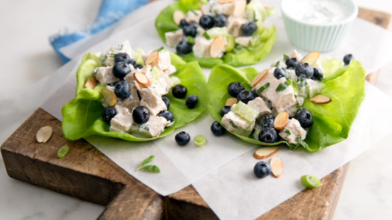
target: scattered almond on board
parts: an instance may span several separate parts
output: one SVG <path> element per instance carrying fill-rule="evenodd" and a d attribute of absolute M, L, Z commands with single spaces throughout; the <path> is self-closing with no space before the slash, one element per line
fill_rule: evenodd
<path fill-rule="evenodd" d="M 275 154 L 279 151 L 279 148 L 277 147 L 263 147 L 261 148 L 260 148 L 254 152 L 253 156 L 257 159 L 264 159 L 269 157 Z"/>
<path fill-rule="evenodd" d="M 273 157 L 270 161 L 271 168 L 271 172 L 274 177 L 278 178 L 282 175 L 283 171 L 283 160 L 282 162 L 281 158 L 277 157 Z"/>
<path fill-rule="evenodd" d="M 51 126 L 43 126 L 45 127 L 41 127 L 38 131 L 36 135 L 36 138 L 37 142 L 42 143 L 43 143 L 47 142 L 50 138 L 52 136 L 53 130 Z"/>

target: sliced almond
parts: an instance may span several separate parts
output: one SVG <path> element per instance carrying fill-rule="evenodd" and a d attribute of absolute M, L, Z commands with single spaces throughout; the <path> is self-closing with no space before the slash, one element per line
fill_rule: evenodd
<path fill-rule="evenodd" d="M 52 136 L 53 130 L 51 126 L 43 126 L 45 127 L 41 127 L 38 131 L 36 135 L 36 138 L 37 142 L 42 143 L 43 143 L 47 142 L 50 138 Z"/>
<path fill-rule="evenodd" d="M 282 175 L 283 171 L 283 160 L 282 162 L 281 158 L 277 157 L 273 157 L 270 161 L 271 168 L 271 172 L 274 177 L 278 178 Z"/>
<path fill-rule="evenodd" d="M 154 51 L 147 57 L 146 62 L 146 64 L 149 65 L 153 65 L 157 63 L 159 59 L 159 53 L 158 51 Z"/>
<path fill-rule="evenodd" d="M 232 106 L 237 103 L 237 98 L 231 98 L 227 99 L 227 100 L 225 104 L 225 106 Z"/>
<path fill-rule="evenodd" d="M 226 44 L 225 39 L 224 37 L 220 35 L 215 38 L 211 44 L 210 49 L 210 56 L 213 58 L 218 58 L 225 50 Z"/>
<path fill-rule="evenodd" d="M 221 4 L 230 3 L 231 3 L 235 0 L 218 0 L 219 3 Z"/>
<path fill-rule="evenodd" d="M 266 69 L 264 70 L 257 75 L 253 80 L 250 85 L 253 87 L 254 87 L 269 73 L 269 69 Z"/>
<path fill-rule="evenodd" d="M 96 78 L 92 76 L 86 81 L 85 86 L 87 88 L 94 89 L 98 83 L 96 79 L 94 79 Z"/>
<path fill-rule="evenodd" d="M 173 15 L 173 19 L 177 25 L 179 24 L 182 19 L 185 19 L 185 15 L 182 11 L 178 10 L 176 11 L 175 11 Z"/>
<path fill-rule="evenodd" d="M 233 15 L 237 17 L 241 17 L 245 12 L 247 4 L 246 0 L 239 0 L 235 3 Z"/>
<path fill-rule="evenodd" d="M 300 62 L 305 63 L 307 63 L 313 66 L 314 66 L 319 59 L 320 57 L 320 52 L 316 51 L 312 51 L 314 52 L 311 52 L 304 57 Z"/>
<path fill-rule="evenodd" d="M 286 126 L 288 122 L 289 118 L 289 114 L 286 112 L 280 112 L 276 117 L 274 123 L 274 128 L 278 130 L 283 130 Z"/>
<path fill-rule="evenodd" d="M 331 102 L 332 101 L 331 98 L 325 95 L 317 95 L 315 96 L 310 99 L 311 101 L 312 102 L 316 104 L 326 104 Z"/>
<path fill-rule="evenodd" d="M 257 159 L 264 159 L 269 157 L 275 154 L 279 151 L 279 148 L 277 147 L 263 147 L 261 148 L 260 148 L 254 152 L 253 156 Z"/>
<path fill-rule="evenodd" d="M 117 99 L 115 94 L 111 91 L 105 88 L 101 90 L 104 100 L 107 105 L 112 107 L 116 105 L 117 103 Z"/>
<path fill-rule="evenodd" d="M 146 75 L 145 75 L 141 72 L 136 72 L 134 75 L 135 80 L 142 85 L 146 87 L 150 86 L 151 84 L 151 82 Z"/>

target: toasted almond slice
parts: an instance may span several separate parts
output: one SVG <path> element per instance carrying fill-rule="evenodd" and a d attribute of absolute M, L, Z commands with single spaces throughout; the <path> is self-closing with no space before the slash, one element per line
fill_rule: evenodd
<path fill-rule="evenodd" d="M 218 58 L 225 50 L 226 44 L 225 39 L 224 37 L 220 35 L 215 38 L 211 44 L 210 49 L 210 56 L 213 58 Z"/>
<path fill-rule="evenodd" d="M 254 87 L 269 73 L 269 69 L 266 69 L 264 70 L 257 75 L 253 80 L 250 85 L 253 87 Z"/>
<path fill-rule="evenodd" d="M 225 106 L 232 106 L 237 103 L 237 98 L 231 98 L 227 99 L 227 100 L 225 104 Z"/>
<path fill-rule="evenodd" d="M 42 143 L 43 143 L 47 142 L 50 138 L 52 136 L 53 130 L 51 126 L 43 126 L 45 127 L 41 127 L 38 131 L 36 135 L 36 138 L 37 142 Z"/>
<path fill-rule="evenodd" d="M 270 161 L 271 168 L 271 172 L 274 177 L 278 178 L 282 175 L 283 171 L 283 160 L 282 162 L 281 158 L 277 157 L 273 157 Z"/>
<path fill-rule="evenodd" d="M 178 10 L 176 11 L 175 11 L 173 15 L 173 19 L 177 25 L 179 24 L 182 19 L 185 19 L 185 15 L 182 11 Z"/>
<path fill-rule="evenodd" d="M 151 81 L 149 80 L 147 76 L 140 72 L 136 72 L 134 75 L 135 80 L 139 83 L 146 87 L 150 86 L 151 85 Z"/>
<path fill-rule="evenodd" d="M 231 3 L 235 0 L 218 0 L 219 3 L 221 4 L 230 3 Z"/>
<path fill-rule="evenodd" d="M 332 101 L 331 98 L 325 95 L 317 95 L 315 96 L 310 99 L 311 101 L 312 102 L 316 104 L 326 104 L 331 102 Z"/>
<path fill-rule="evenodd" d="M 112 107 L 116 105 L 117 103 L 117 99 L 115 94 L 111 91 L 105 88 L 101 90 L 104 100 L 107 105 Z"/>
<path fill-rule="evenodd" d="M 98 82 L 97 81 L 94 76 L 92 76 L 86 81 L 85 86 L 87 88 L 94 89 L 96 86 Z"/>
<path fill-rule="evenodd" d="M 312 51 L 314 52 L 311 52 L 304 57 L 300 62 L 307 63 L 313 66 L 314 66 L 319 59 L 320 55 L 320 52 L 316 51 Z"/>
<path fill-rule="evenodd" d="M 286 126 L 288 122 L 289 118 L 289 114 L 286 112 L 280 112 L 276 117 L 274 123 L 274 128 L 278 130 L 283 130 Z"/>
<path fill-rule="evenodd" d="M 146 64 L 149 65 L 153 65 L 158 62 L 159 58 L 159 53 L 158 51 L 154 51 L 147 57 L 146 62 Z"/>
<path fill-rule="evenodd" d="M 241 17 L 245 12 L 247 4 L 246 0 L 239 0 L 235 3 L 233 15 L 237 17 Z"/>
<path fill-rule="evenodd" d="M 264 159 L 269 157 L 275 154 L 279 151 L 279 148 L 277 147 L 263 147 L 261 148 L 260 148 L 254 152 L 253 156 L 257 159 Z"/>

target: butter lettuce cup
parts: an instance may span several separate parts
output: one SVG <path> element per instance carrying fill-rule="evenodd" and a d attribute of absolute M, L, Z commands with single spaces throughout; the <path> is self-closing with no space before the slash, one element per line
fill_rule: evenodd
<path fill-rule="evenodd" d="M 336 49 L 342 42 L 358 14 L 358 8 L 356 4 L 353 0 L 319 0 L 315 1 L 311 0 L 282 0 L 281 7 L 282 15 L 288 37 L 291 43 L 298 48 L 307 51 L 313 51 L 326 52 Z"/>
<path fill-rule="evenodd" d="M 205 92 L 207 85 L 205 75 L 197 62 L 186 63 L 176 55 L 162 48 L 146 53 L 141 50 L 133 50 L 129 42 L 125 42 L 114 46 L 105 53 L 87 53 L 83 58 L 76 74 L 77 85 L 75 98 L 65 105 L 62 109 L 63 120 L 61 126 L 66 139 L 75 140 L 95 135 L 122 139 L 127 141 L 136 142 L 150 141 L 164 137 L 179 128 L 195 120 L 207 110 L 207 96 Z M 186 103 L 186 99 L 191 96 L 197 96 L 197 101 L 190 109 Z M 181 88 L 186 92 L 182 92 L 181 97 L 175 92 L 176 88 Z"/>
<path fill-rule="evenodd" d="M 259 145 L 286 145 L 292 150 L 302 148 L 310 152 L 316 152 L 347 139 L 362 102 L 365 96 L 365 78 L 366 72 L 361 63 L 353 60 L 347 67 L 338 59 L 319 58 L 320 52 L 313 52 L 304 57 L 295 51 L 288 55 L 283 55 L 281 59 L 273 63 L 270 68 L 261 71 L 251 67 L 237 69 L 225 64 L 221 64 L 212 68 L 208 81 L 208 109 L 212 117 L 224 127 L 227 131 L 248 143 Z"/>
<path fill-rule="evenodd" d="M 277 39 L 276 27 L 266 27 L 263 22 L 266 18 L 274 12 L 274 8 L 269 6 L 263 5 L 260 0 L 212 0 L 208 1 L 188 0 L 179 0 L 166 7 L 157 17 L 155 23 L 156 29 L 161 39 L 165 42 L 167 46 L 172 47 L 181 58 L 187 62 L 196 61 L 203 67 L 212 67 L 218 64 L 227 64 L 233 66 L 241 66 L 254 64 L 260 61 L 269 53 Z"/>

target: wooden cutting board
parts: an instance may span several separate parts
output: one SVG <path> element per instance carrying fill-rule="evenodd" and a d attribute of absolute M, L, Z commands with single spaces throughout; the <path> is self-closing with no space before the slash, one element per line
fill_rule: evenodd
<path fill-rule="evenodd" d="M 191 185 L 182 190 L 167 197 L 163 197 L 135 179 L 85 140 L 69 141 L 64 138 L 61 129 L 61 122 L 42 109 L 38 109 L 1 145 L 1 151 L 8 175 L 13 178 L 87 201 L 106 206 L 104 212 L 99 215 L 98 219 L 102 220 L 117 219 L 169 219 L 173 220 L 194 219 L 217 219 L 217 217 Z M 257 219 L 331 219 L 343 184 L 348 165 L 345 165 L 322 179 L 322 187 L 312 190 L 305 190 L 265 214 Z M 358 13 L 360 17 L 388 29 L 391 19 L 391 15 L 384 13 L 361 8 Z M 53 134 L 50 140 L 44 144 L 37 143 L 35 137 L 37 131 L 42 127 L 48 125 L 53 128 Z M 57 158 L 57 150 L 64 145 L 69 145 L 71 150 L 62 160 Z M 377 74 L 373 73 L 367 77 L 368 81 L 375 83 Z"/>

